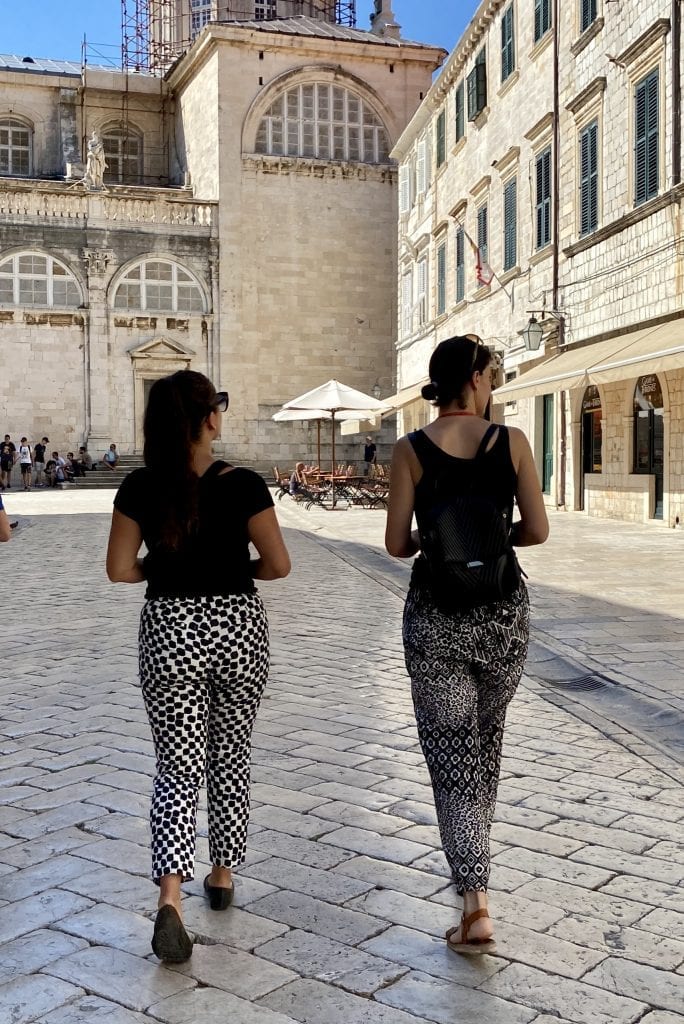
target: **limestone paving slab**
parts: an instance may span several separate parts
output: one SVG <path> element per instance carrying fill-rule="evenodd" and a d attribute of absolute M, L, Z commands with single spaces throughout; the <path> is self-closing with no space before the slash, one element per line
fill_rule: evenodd
<path fill-rule="evenodd" d="M 28 933 L 48 927 L 56 921 L 92 906 L 91 901 L 71 893 L 54 888 L 17 902 L 8 903 L 0 908 L 0 943 L 4 943 Z"/>
<path fill-rule="evenodd" d="M 678 1013 L 684 1013 L 684 976 L 649 966 L 615 958 L 611 958 L 600 964 L 586 975 L 583 980 L 588 984 L 595 985 L 604 991 L 608 991 L 646 1003 L 652 1006 Z"/>
<path fill-rule="evenodd" d="M 307 894 L 330 903 L 341 904 L 373 888 L 373 883 L 344 876 L 335 871 L 326 871 L 305 865 L 301 865 L 276 857 L 272 857 L 240 869 L 240 883 L 236 887 L 236 897 L 244 882 L 245 877 L 271 883 L 271 892 L 273 886 Z"/>
<path fill-rule="evenodd" d="M 266 996 L 259 1004 L 289 1015 L 301 1024 L 394 1024 L 419 1024 L 426 1019 L 350 993 L 314 980 L 302 979 Z"/>
<path fill-rule="evenodd" d="M 44 971 L 51 979 L 60 978 L 67 982 L 76 980 L 88 991 L 134 1010 L 143 1011 L 153 1003 L 196 986 L 194 980 L 163 968 L 155 961 L 144 959 L 110 947 L 95 946 L 73 954 L 50 964 Z"/>
<path fill-rule="evenodd" d="M 334 872 L 373 883 L 376 887 L 392 889 L 419 897 L 428 897 L 447 887 L 447 880 L 433 873 L 408 867 L 367 856 L 361 856 L 345 860 L 334 868 Z"/>
<path fill-rule="evenodd" d="M 151 1017 L 126 1009 L 118 1004 L 93 996 L 88 995 L 79 998 L 68 1004 L 50 1012 L 36 1020 L 34 1024 L 149 1024 Z"/>
<path fill-rule="evenodd" d="M 297 1024 L 296 1019 L 258 1004 L 240 998 L 223 990 L 212 988 L 202 988 L 180 993 L 167 998 L 151 1006 L 148 1010 L 154 1019 L 170 1024 L 222 1024 L 232 1021 L 241 1024 Z"/>
<path fill-rule="evenodd" d="M 371 936 L 376 935 L 387 927 L 387 923 L 381 919 L 371 916 L 369 912 L 363 913 L 337 906 L 301 893 L 288 892 L 283 890 L 272 894 L 250 905 L 250 912 L 291 926 L 296 927 L 352 945 L 356 945 Z"/>
<path fill-rule="evenodd" d="M 268 949 L 269 943 L 259 949 L 259 956 L 230 948 L 224 944 L 206 945 L 195 944 L 191 960 L 186 963 L 168 968 L 190 978 L 209 988 L 220 989 L 246 1000 L 254 1000 L 296 979 L 302 972 L 298 967 L 296 973 L 263 958 L 262 949 Z M 276 943 L 283 940 L 275 939 Z"/>
<path fill-rule="evenodd" d="M 443 937 L 438 938 L 419 931 L 401 926 L 393 926 L 377 937 L 362 944 L 361 948 L 379 956 L 427 974 L 453 981 L 461 985 L 476 987 L 501 970 L 506 963 L 492 956 L 460 957 L 449 950 Z"/>
<path fill-rule="evenodd" d="M 0 1020 L 7 1024 L 25 1024 L 35 1021 L 36 1017 L 64 1004 L 75 998 L 84 994 L 82 989 L 64 981 L 46 977 L 40 974 L 32 974 L 26 976 L 18 977 L 0 986 Z"/>
<path fill-rule="evenodd" d="M 370 856 L 391 861 L 395 863 L 407 865 L 431 851 L 429 846 L 394 837 L 380 834 L 367 829 L 344 826 L 324 836 L 322 842 Z"/>
<path fill-rule="evenodd" d="M 659 907 L 640 919 L 636 927 L 661 935 L 667 936 L 684 941 L 684 913 Z"/>
<path fill-rule="evenodd" d="M 555 923 L 549 930 L 549 934 L 577 944 L 587 946 L 595 950 L 607 952 L 611 955 L 639 962 L 661 969 L 675 969 L 684 962 L 684 942 L 671 937 L 671 932 L 662 931 L 658 934 L 650 934 L 644 931 L 644 918 L 639 923 L 639 927 L 625 927 L 607 924 L 588 917 L 570 915 Z"/>
<path fill-rule="evenodd" d="M 34 973 L 54 960 L 61 958 L 86 947 L 88 943 L 80 938 L 63 934 L 52 929 L 44 928 L 26 934 L 3 944 L 0 962 L 0 986 L 15 977 Z"/>
<path fill-rule="evenodd" d="M 381 1003 L 425 1017 L 440 1024 L 481 1024 L 485 1021 L 489 1024 L 526 1024 L 533 1020 L 537 1023 L 539 1019 L 533 1009 L 460 985 L 424 974 L 419 971 L 411 971 L 398 981 L 377 994 L 376 999 Z"/>
<path fill-rule="evenodd" d="M 29 841 L 22 841 L 13 836 L 0 854 L 0 862 L 20 869 L 34 866 L 56 855 L 71 852 L 76 852 L 80 846 L 86 845 L 92 838 L 82 830 L 74 828 L 66 828 Z"/>
<path fill-rule="evenodd" d="M 68 917 L 54 926 L 71 935 L 81 937 L 92 944 L 110 946 L 139 957 L 149 956 L 154 924 L 150 919 L 121 908 L 99 904 L 79 914 Z"/>

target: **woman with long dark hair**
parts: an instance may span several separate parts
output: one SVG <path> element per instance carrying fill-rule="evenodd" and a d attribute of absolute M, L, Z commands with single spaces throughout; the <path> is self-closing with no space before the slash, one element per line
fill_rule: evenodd
<path fill-rule="evenodd" d="M 233 896 L 232 868 L 244 862 L 248 821 L 251 733 L 269 669 L 268 627 L 264 607 L 252 581 L 287 577 L 291 565 L 266 484 L 255 472 L 213 459 L 212 443 L 221 433 L 222 415 L 229 405 L 227 392 L 216 392 L 208 378 L 187 369 L 153 383 L 144 420 L 144 467 L 129 474 L 117 492 L 107 555 L 107 572 L 111 582 L 148 583 L 139 632 L 139 665 L 142 690 L 153 738 L 157 764 L 150 817 L 152 833 L 152 879 L 161 887 L 152 948 L 161 961 L 182 962 L 190 957 L 193 944 L 182 923 L 181 882 L 193 879 L 198 792 L 206 773 L 211 872 L 203 882 L 212 910 L 226 909 Z M 259 557 L 250 561 L 249 542 L 255 546 Z M 143 560 L 138 557 L 143 542 L 148 550 Z"/>
<path fill-rule="evenodd" d="M 434 350 L 429 367 L 430 382 L 422 390 L 423 397 L 438 407 L 438 417 L 429 425 L 398 440 L 393 454 L 386 540 L 388 553 L 405 558 L 420 553 L 414 566 L 404 614 L 404 645 L 420 741 L 430 775 L 443 847 L 457 891 L 464 898 L 461 923 L 447 932 L 448 947 L 459 953 L 493 952 L 493 927 L 486 907 L 490 865 L 489 836 L 496 801 L 505 715 L 523 672 L 529 636 L 529 601 L 511 547 L 544 543 L 548 534 L 548 523 L 533 456 L 522 431 L 491 424 L 483 417 L 491 398 L 493 369 L 491 351 L 474 336 L 447 339 Z M 463 537 L 477 536 L 477 517 L 490 512 L 504 539 L 506 571 L 496 576 L 497 600 L 478 601 L 477 583 L 467 581 L 485 572 L 484 555 L 460 566 L 462 592 L 426 555 L 445 515 L 455 515 L 447 546 L 461 527 Z M 511 526 L 514 500 L 521 519 Z M 411 531 L 414 513 L 419 530 Z"/>

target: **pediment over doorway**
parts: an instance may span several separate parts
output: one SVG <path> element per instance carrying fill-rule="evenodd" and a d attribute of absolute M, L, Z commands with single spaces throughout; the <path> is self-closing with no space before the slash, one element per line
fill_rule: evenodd
<path fill-rule="evenodd" d="M 151 359 L 168 361 L 169 360 L 181 361 L 186 363 L 196 355 L 195 351 L 174 340 L 164 336 L 157 336 L 153 338 L 136 345 L 128 349 L 128 353 L 133 360 L 142 360 Z"/>

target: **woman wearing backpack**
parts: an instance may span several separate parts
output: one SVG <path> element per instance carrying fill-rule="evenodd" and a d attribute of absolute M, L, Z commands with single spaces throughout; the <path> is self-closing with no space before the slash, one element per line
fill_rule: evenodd
<path fill-rule="evenodd" d="M 496 800 L 505 714 L 523 673 L 529 634 L 529 600 L 512 548 L 543 543 L 548 535 L 548 522 L 533 456 L 525 435 L 518 429 L 492 425 L 483 417 L 492 395 L 492 352 L 473 335 L 445 340 L 434 350 L 429 367 L 430 382 L 422 390 L 423 397 L 438 407 L 438 417 L 426 427 L 400 439 L 394 448 L 385 546 L 391 555 L 405 559 L 421 552 L 415 561 L 404 613 L 404 644 L 420 742 L 430 773 L 442 843 L 464 909 L 460 924 L 446 932 L 449 947 L 460 954 L 493 952 L 493 926 L 488 914 L 489 836 Z M 492 550 L 491 538 L 478 536 L 480 522 L 491 514 L 491 534 L 500 531 L 504 546 Z M 521 518 L 511 527 L 514 499 Z M 419 530 L 411 529 L 414 512 Z M 464 561 L 455 561 L 462 549 Z"/>
<path fill-rule="evenodd" d="M 142 692 L 151 727 L 157 763 L 150 819 L 152 832 L 152 877 L 160 889 L 152 949 L 163 962 L 183 962 L 191 956 L 192 942 L 182 923 L 181 882 L 193 879 L 198 791 L 206 773 L 211 871 L 203 883 L 212 910 L 226 910 L 233 899 L 232 868 L 244 862 L 249 811 L 251 732 L 269 671 L 269 643 L 267 617 L 253 579 L 271 580 L 287 576 L 291 565 L 275 515 L 272 498 L 262 477 L 250 470 L 213 459 L 212 443 L 221 433 L 222 415 L 228 407 L 228 393 L 218 392 L 203 374 L 185 370 L 156 381 L 150 391 L 144 422 L 144 467 L 129 473 L 116 494 L 107 557 L 107 573 L 112 582 L 148 584 L 139 629 L 139 664 Z M 138 557 L 143 541 L 148 551 L 143 561 Z M 250 541 L 259 555 L 250 561 Z"/>

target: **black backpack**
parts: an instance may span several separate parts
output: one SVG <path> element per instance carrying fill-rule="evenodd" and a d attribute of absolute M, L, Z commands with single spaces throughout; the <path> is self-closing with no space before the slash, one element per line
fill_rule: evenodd
<path fill-rule="evenodd" d="M 429 584 L 436 603 L 441 611 L 452 614 L 504 599 L 512 595 L 520 585 L 521 573 L 510 539 L 512 508 L 502 512 L 490 498 L 475 493 L 480 461 L 495 430 L 505 428 L 493 423 L 485 433 L 470 467 L 470 483 L 465 493 L 461 485 L 458 496 L 453 493 L 453 472 L 445 471 L 437 476 L 434 483 L 434 503 L 421 518 L 420 536 L 422 553 L 427 564 Z"/>

